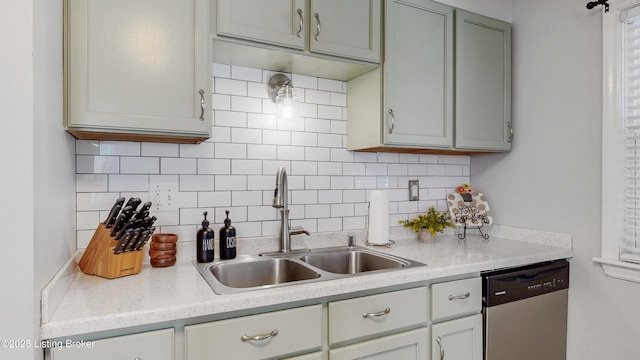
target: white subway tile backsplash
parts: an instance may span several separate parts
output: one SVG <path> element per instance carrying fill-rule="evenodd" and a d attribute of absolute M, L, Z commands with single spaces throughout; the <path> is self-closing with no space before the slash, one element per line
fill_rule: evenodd
<path fill-rule="evenodd" d="M 140 142 L 127 142 L 105 141 L 100 141 L 100 155 L 121 155 L 136 156 L 140 156 Z"/>
<path fill-rule="evenodd" d="M 243 112 L 237 112 L 217 110 L 214 113 L 214 129 L 219 126 L 240 127 L 247 127 L 247 114 Z"/>
<path fill-rule="evenodd" d="M 262 113 L 262 105 L 263 101 L 259 98 L 252 98 L 241 96 L 232 96 L 231 101 L 231 110 L 233 111 L 253 113 Z"/>
<path fill-rule="evenodd" d="M 215 191 L 226 190 L 247 190 L 247 175 L 215 175 Z"/>
<path fill-rule="evenodd" d="M 153 157 L 120 157 L 120 173 L 127 174 L 159 174 L 159 167 L 160 163 L 159 158 Z"/>
<path fill-rule="evenodd" d="M 197 159 L 193 158 L 161 158 L 160 166 L 161 168 L 161 174 L 197 174 Z"/>
<path fill-rule="evenodd" d="M 229 95 L 217 94 L 212 94 L 211 107 L 211 109 L 215 110 L 219 110 L 230 111 L 231 109 L 231 96 Z"/>
<path fill-rule="evenodd" d="M 231 66 L 231 79 L 242 80 L 257 82 L 262 82 L 262 70 L 260 69 L 250 68 L 238 66 Z M 265 93 L 266 91 L 266 84 L 265 86 Z"/>
<path fill-rule="evenodd" d="M 277 160 L 305 160 L 305 156 L 304 149 L 306 148 L 299 146 L 288 146 L 279 145 L 277 148 Z"/>
<path fill-rule="evenodd" d="M 231 206 L 231 191 L 207 191 L 205 192 L 198 192 L 197 205 L 197 207 L 201 208 L 214 207 L 227 206 Z"/>
<path fill-rule="evenodd" d="M 214 87 L 215 93 L 219 94 L 223 94 L 239 96 L 247 96 L 247 82 L 243 81 L 221 78 L 214 78 Z"/>
<path fill-rule="evenodd" d="M 227 175 L 231 175 L 231 160 L 227 159 L 198 159 L 197 164 L 197 173 L 203 175 L 210 175 L 214 174 Z"/>
<path fill-rule="evenodd" d="M 81 174 L 99 174 L 120 173 L 120 158 L 116 156 L 104 156 L 82 155 L 76 155 L 76 173 Z"/>
<path fill-rule="evenodd" d="M 344 93 L 343 86 L 344 82 L 336 80 L 319 78 L 318 81 L 318 89 L 321 90 L 335 92 Z"/>
<path fill-rule="evenodd" d="M 212 65 L 212 76 L 216 77 L 217 78 L 230 78 L 231 76 L 231 67 L 232 66 L 224 64 L 214 63 Z"/>
<path fill-rule="evenodd" d="M 330 161 L 330 149 L 328 148 L 304 147 L 304 160 L 309 161 Z"/>
<path fill-rule="evenodd" d="M 305 92 L 305 102 L 308 103 L 316 104 L 331 105 L 331 93 L 326 91 L 320 91 L 308 89 Z"/>
<path fill-rule="evenodd" d="M 247 159 L 263 159 L 272 160 L 277 159 L 277 145 L 264 145 L 248 144 L 247 147 Z"/>
<path fill-rule="evenodd" d="M 180 183 L 179 187 L 179 191 L 210 191 L 214 190 L 214 175 L 180 175 L 179 180 Z M 226 176 L 224 175 L 217 175 L 220 176 Z"/>
<path fill-rule="evenodd" d="M 112 192 L 129 191 L 149 191 L 149 175 L 124 175 L 114 174 L 109 176 L 109 187 L 108 191 Z"/>
<path fill-rule="evenodd" d="M 293 74 L 291 78 L 293 88 L 298 88 L 317 89 L 318 87 L 318 78 L 309 76 L 294 74 Z"/>
<path fill-rule="evenodd" d="M 93 140 L 76 140 L 76 155 L 100 155 L 100 148 L 99 141 Z"/>
<path fill-rule="evenodd" d="M 246 159 L 247 155 L 246 154 L 247 145 L 243 144 L 227 143 L 216 143 L 214 152 L 217 159 Z"/>
<path fill-rule="evenodd" d="M 342 115 L 343 114 L 342 107 L 336 106 L 331 106 L 319 105 L 318 108 L 318 117 L 322 119 L 323 119 L 343 120 Z"/>
<path fill-rule="evenodd" d="M 97 223 L 103 219 L 118 196 L 149 198 L 149 183 L 169 183 L 178 187 L 178 211 L 155 212 L 159 231 L 179 233 L 180 241 L 193 241 L 202 220 L 202 211 L 208 211 L 213 228 L 221 227 L 227 208 L 240 237 L 277 236 L 280 226 L 280 213 L 271 206 L 277 168 L 284 165 L 288 173 L 291 225 L 299 225 L 312 232 L 344 231 L 366 229 L 370 192 L 374 189 L 388 189 L 390 201 L 389 206 L 391 224 L 426 211 L 431 204 L 442 210 L 446 209 L 445 196 L 460 184 L 469 182 L 470 156 L 354 152 L 346 150 L 347 130 L 347 83 L 340 81 L 290 74 L 300 102 L 300 118 L 293 121 L 274 121 L 275 105 L 267 96 L 267 81 L 276 72 L 212 63 L 214 91 L 211 95 L 213 122 L 211 138 L 198 145 L 76 140 L 76 165 L 77 247 L 86 247 Z M 411 179 L 419 179 L 421 201 L 408 201 L 407 182 Z"/>
<path fill-rule="evenodd" d="M 319 162 L 318 165 L 318 175 L 331 175 L 335 176 L 339 175 L 343 175 L 343 170 L 342 165 L 344 164 L 337 162 Z"/>
<path fill-rule="evenodd" d="M 234 175 L 262 175 L 262 160 L 254 160 L 232 159 L 231 162 L 231 173 Z"/>
<path fill-rule="evenodd" d="M 76 192 L 80 193 L 83 192 L 104 192 L 108 191 L 108 175 L 92 174 L 76 174 Z"/>
<path fill-rule="evenodd" d="M 149 156 L 152 157 L 179 157 L 179 144 L 159 143 L 141 143 L 141 155 L 145 157 Z"/>
<path fill-rule="evenodd" d="M 214 144 L 210 143 L 203 143 L 199 144 L 181 144 L 179 148 L 180 158 L 214 158 Z"/>

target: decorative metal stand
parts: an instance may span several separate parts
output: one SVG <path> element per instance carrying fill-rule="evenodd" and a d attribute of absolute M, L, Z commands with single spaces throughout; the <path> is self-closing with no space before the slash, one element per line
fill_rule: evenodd
<path fill-rule="evenodd" d="M 395 245 L 395 241 L 391 240 L 390 240 L 386 243 L 380 244 L 376 244 L 368 242 L 368 241 L 369 240 L 365 241 L 365 245 L 370 246 L 378 246 L 390 248 L 394 243 Z"/>
<path fill-rule="evenodd" d="M 475 192 L 471 194 L 466 193 L 462 194 L 457 193 L 449 194 L 447 198 L 450 214 L 454 224 L 461 228 L 463 225 L 463 233 L 457 235 L 460 241 L 466 238 L 467 228 L 474 229 L 478 229 L 481 235 L 485 240 L 489 239 L 489 234 L 485 234 L 481 229 L 486 225 L 492 225 L 492 220 L 488 203 L 482 193 Z"/>

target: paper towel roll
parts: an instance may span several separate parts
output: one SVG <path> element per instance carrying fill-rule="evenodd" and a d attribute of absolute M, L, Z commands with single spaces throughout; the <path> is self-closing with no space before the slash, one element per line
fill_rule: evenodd
<path fill-rule="evenodd" d="M 370 195 L 369 212 L 368 242 L 372 244 L 385 244 L 389 242 L 389 200 L 388 191 L 384 190 L 372 190 Z"/>

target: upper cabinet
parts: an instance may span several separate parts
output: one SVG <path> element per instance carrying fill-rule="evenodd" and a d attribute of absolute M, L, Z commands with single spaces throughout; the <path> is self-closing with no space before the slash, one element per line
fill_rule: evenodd
<path fill-rule="evenodd" d="M 460 10 L 428 0 L 390 0 L 385 2 L 384 60 L 381 68 L 348 81 L 348 150 L 458 153 L 480 151 L 508 151 L 510 147 L 511 126 L 510 113 L 511 92 L 510 81 L 510 24 Z"/>
<path fill-rule="evenodd" d="M 122 140 L 197 143 L 210 137 L 211 129 L 211 74 L 209 23 L 209 0 L 139 0 L 134 2 L 122 0 L 66 0 L 65 7 L 65 120 L 67 130 L 79 139 Z"/>
<path fill-rule="evenodd" d="M 512 137 L 511 114 L 511 28 L 509 23 L 461 10 L 456 10 L 456 136 L 455 147 L 462 149 L 472 149 L 502 151 L 510 150 Z"/>
<path fill-rule="evenodd" d="M 311 0 L 212 0 L 213 58 L 214 62 L 284 71 L 343 80 L 347 80 L 375 69 L 380 61 L 381 33 L 381 0 L 355 0 L 345 1 Z"/>

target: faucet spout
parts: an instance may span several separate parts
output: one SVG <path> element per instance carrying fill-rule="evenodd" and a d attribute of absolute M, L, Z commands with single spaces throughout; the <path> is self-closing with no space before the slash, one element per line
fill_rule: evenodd
<path fill-rule="evenodd" d="M 288 199 L 287 195 L 288 191 L 287 178 L 287 174 L 284 167 L 279 167 L 276 176 L 276 187 L 274 193 L 274 197 L 272 206 L 275 208 L 280 209 L 281 217 L 281 224 L 279 236 L 279 242 L 280 252 L 291 252 L 291 243 L 289 223 L 289 218 Z"/>
<path fill-rule="evenodd" d="M 272 206 L 275 208 L 281 208 L 288 209 L 288 201 L 287 194 L 288 190 L 287 179 L 287 175 L 286 171 L 284 167 L 280 167 L 277 172 L 276 177 L 276 187 L 274 193 L 274 197 Z"/>

